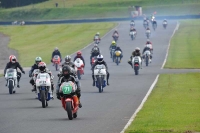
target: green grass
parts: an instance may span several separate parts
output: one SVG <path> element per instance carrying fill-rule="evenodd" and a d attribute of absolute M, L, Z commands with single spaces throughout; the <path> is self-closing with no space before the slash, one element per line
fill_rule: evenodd
<path fill-rule="evenodd" d="M 3 74 L 0 74 L 0 77 L 3 77 Z"/>
<path fill-rule="evenodd" d="M 59 48 L 63 57 L 67 55 L 71 54 L 82 48 L 92 42 L 93 38 L 93 36 L 97 33 L 95 32 L 100 32 L 101 37 L 102 36 L 107 32 L 117 25 L 116 23 L 89 23 L 87 24 L 74 24 L 52 25 L 48 25 L 26 26 L 8 26 L 10 27 L 2 26 L 0 28 L 0 32 L 4 33 L 10 37 L 10 40 L 9 47 L 14 49 L 18 51 L 19 55 L 19 60 L 23 67 L 32 65 L 36 56 L 41 56 L 43 60 L 47 63 L 49 63 L 51 58 L 52 51 L 53 51 L 55 47 Z"/>
<path fill-rule="evenodd" d="M 170 50 L 169 48 L 169 53 L 166 64 L 165 63 L 165 68 L 200 68 L 200 57 L 199 59 L 200 49 L 199 45 L 200 39 L 200 20 L 183 20 L 185 21 L 180 21 L 180 26 L 178 30 L 173 37 L 171 41 Z"/>
<path fill-rule="evenodd" d="M 151 94 L 141 110 L 137 115 L 135 119 L 126 131 L 125 133 L 163 133 L 167 132 L 180 133 L 185 133 L 189 131 L 200 132 L 200 105 L 199 107 L 200 99 L 200 88 L 199 90 L 200 82 L 200 73 L 191 73 L 189 74 L 166 74 L 159 76 L 159 80 Z M 193 79 L 189 81 L 188 79 Z M 187 133 L 192 133 L 188 132 Z"/>
<path fill-rule="evenodd" d="M 95 0 L 50 0 L 45 2 L 37 4 L 27 6 L 8 9 L 0 9 L 0 20 L 33 20 L 64 19 L 70 19 L 91 18 L 114 17 L 129 17 L 130 13 L 127 9 L 131 6 L 140 5 L 143 9 L 143 13 L 149 15 L 155 11 L 157 11 L 157 15 L 175 15 L 196 14 L 200 13 L 200 0 L 183 0 L 184 2 L 183 4 L 181 0 L 126 0 L 103 0 L 99 1 Z M 54 7 L 56 2 L 59 4 L 59 8 Z"/>

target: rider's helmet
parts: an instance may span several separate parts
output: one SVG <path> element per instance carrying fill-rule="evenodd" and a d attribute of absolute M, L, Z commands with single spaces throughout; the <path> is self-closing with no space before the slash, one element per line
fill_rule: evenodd
<path fill-rule="evenodd" d="M 68 54 L 65 58 L 65 61 L 66 63 L 70 63 L 71 59 L 71 58 Z"/>
<path fill-rule="evenodd" d="M 17 60 L 15 56 L 14 55 L 10 55 L 9 57 L 9 61 L 13 63 L 15 63 Z"/>
<path fill-rule="evenodd" d="M 98 52 L 98 48 L 96 47 L 94 47 L 93 50 L 96 54 Z"/>
<path fill-rule="evenodd" d="M 132 22 L 134 22 L 133 18 L 131 21 Z"/>
<path fill-rule="evenodd" d="M 167 21 L 165 18 L 164 21 Z"/>
<path fill-rule="evenodd" d="M 114 47 L 116 44 L 116 43 L 113 39 L 112 44 Z"/>
<path fill-rule="evenodd" d="M 150 30 L 150 28 L 148 26 L 146 30 Z"/>
<path fill-rule="evenodd" d="M 36 65 L 38 65 L 42 60 L 42 58 L 40 57 L 36 57 L 35 60 Z"/>
<path fill-rule="evenodd" d="M 117 32 L 117 30 L 116 28 L 114 32 Z"/>
<path fill-rule="evenodd" d="M 136 53 L 139 53 L 140 52 L 140 48 L 138 47 L 136 47 L 135 50 Z"/>
<path fill-rule="evenodd" d="M 103 55 L 98 55 L 97 58 L 97 62 L 100 62 L 98 63 L 103 62 Z"/>
<path fill-rule="evenodd" d="M 41 62 L 38 64 L 38 68 L 40 71 L 44 71 L 46 69 L 46 65 L 45 62 Z"/>
<path fill-rule="evenodd" d="M 66 65 L 64 67 L 63 65 L 62 72 L 63 76 L 65 77 L 69 77 L 71 72 L 71 70 L 70 66 Z"/>
<path fill-rule="evenodd" d="M 55 46 L 54 51 L 57 51 L 58 49 L 58 47 L 56 47 Z"/>
<path fill-rule="evenodd" d="M 117 45 L 116 50 L 119 50 L 121 48 L 118 46 Z"/>
<path fill-rule="evenodd" d="M 78 51 L 77 53 L 77 57 L 81 57 L 82 54 L 81 51 Z"/>
<path fill-rule="evenodd" d="M 99 35 L 101 33 L 97 32 L 96 35 Z"/>

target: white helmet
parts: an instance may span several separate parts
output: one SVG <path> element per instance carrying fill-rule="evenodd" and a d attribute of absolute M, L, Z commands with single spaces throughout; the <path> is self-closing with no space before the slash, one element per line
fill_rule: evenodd
<path fill-rule="evenodd" d="M 94 47 L 98 47 L 98 43 L 97 45 L 95 42 Z"/>
<path fill-rule="evenodd" d="M 56 46 L 54 50 L 58 50 L 58 46 L 57 48 Z"/>
<path fill-rule="evenodd" d="M 101 33 L 98 32 L 95 34 L 99 35 Z"/>
<path fill-rule="evenodd" d="M 103 60 L 103 55 L 99 55 L 98 54 L 97 59 L 98 62 L 102 62 Z"/>

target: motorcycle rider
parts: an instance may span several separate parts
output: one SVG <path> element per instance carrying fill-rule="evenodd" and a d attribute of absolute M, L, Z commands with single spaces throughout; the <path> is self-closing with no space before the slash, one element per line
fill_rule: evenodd
<path fill-rule="evenodd" d="M 29 77 L 32 77 L 30 81 L 30 83 L 33 87 L 32 91 L 36 91 L 36 87 L 33 79 L 32 74 L 35 69 L 38 69 L 38 65 L 42 60 L 42 58 L 40 57 L 36 57 L 35 60 L 35 64 L 32 65 L 34 66 L 32 66 L 30 71 L 29 72 Z"/>
<path fill-rule="evenodd" d="M 60 58 L 62 62 L 62 57 L 60 52 L 56 46 L 52 54 L 51 62 L 53 62 L 53 60 L 52 60 L 55 55 L 56 55 L 60 56 Z"/>
<path fill-rule="evenodd" d="M 154 25 L 156 29 L 157 26 L 157 23 L 155 19 L 154 19 L 152 23 L 153 27 Z"/>
<path fill-rule="evenodd" d="M 146 45 L 150 45 L 151 52 L 153 55 L 153 48 L 152 43 L 148 38 L 146 44 Z"/>
<path fill-rule="evenodd" d="M 115 50 L 116 51 L 114 52 L 119 51 L 121 52 L 120 59 L 120 63 L 123 56 L 123 52 L 119 46 L 117 46 Z M 116 57 L 115 53 L 114 55 L 114 59 Z"/>
<path fill-rule="evenodd" d="M 117 29 L 115 29 L 112 36 L 113 38 L 115 35 L 116 33 L 119 38 L 119 34 L 117 30 Z"/>
<path fill-rule="evenodd" d="M 113 40 L 109 48 L 110 50 L 110 54 L 112 59 L 112 49 L 116 49 L 117 47 L 117 45 L 115 41 Z"/>
<path fill-rule="evenodd" d="M 10 55 L 9 57 L 9 61 L 6 66 L 4 70 L 4 76 L 5 78 L 6 71 L 7 69 L 12 68 L 17 70 L 18 67 L 24 75 L 25 73 L 25 72 L 19 63 L 18 61 L 17 63 L 17 59 L 14 55 Z M 17 86 L 19 89 L 20 85 L 19 87 L 19 82 L 21 77 L 21 73 L 17 71 Z M 7 82 L 6 85 L 7 87 Z M 14 89 L 13 91 L 15 91 Z"/>
<path fill-rule="evenodd" d="M 167 20 L 165 18 L 163 22 L 166 22 L 167 24 Z"/>
<path fill-rule="evenodd" d="M 142 57 L 140 52 L 140 48 L 138 47 L 136 47 L 134 51 L 133 51 L 131 56 L 130 57 L 130 61 L 129 59 L 128 64 L 130 64 L 133 69 L 133 66 L 132 61 L 133 57 L 138 56 L 141 58 L 142 61 Z M 141 68 L 142 70 L 142 65 Z"/>
<path fill-rule="evenodd" d="M 74 57 L 74 61 L 78 58 L 80 58 L 83 62 L 85 68 L 85 62 L 81 52 L 82 51 L 78 51 L 76 56 Z"/>
<path fill-rule="evenodd" d="M 100 51 L 97 45 L 95 44 L 91 51 L 90 61 L 91 67 L 92 65 L 92 58 L 99 55 L 100 53 Z"/>
<path fill-rule="evenodd" d="M 150 45 L 146 45 L 143 50 L 142 55 L 143 53 L 143 60 L 145 58 L 145 54 L 144 56 L 145 51 L 151 51 Z M 151 64 L 152 55 L 150 53 L 150 57 L 149 61 Z"/>
<path fill-rule="evenodd" d="M 135 28 L 133 27 L 131 27 L 130 32 L 135 32 L 136 35 L 137 33 L 137 32 Z M 129 33 L 129 35 L 130 35 L 130 34 Z"/>
<path fill-rule="evenodd" d="M 46 63 L 44 62 L 40 62 L 38 65 L 39 73 L 48 73 L 50 77 L 51 85 L 51 89 L 52 93 L 50 93 L 50 97 L 53 99 L 54 85 L 53 80 L 54 76 L 53 76 L 51 71 L 46 67 Z"/>
<path fill-rule="evenodd" d="M 59 89 L 63 82 L 66 82 L 71 81 L 75 83 L 76 83 L 77 87 L 76 91 L 75 92 L 79 100 L 79 108 L 83 107 L 82 106 L 81 101 L 80 103 L 81 91 L 80 84 L 77 78 L 76 77 L 76 76 L 71 70 L 70 66 L 66 66 L 68 65 L 64 66 L 63 66 L 62 70 L 62 74 L 60 76 L 58 80 L 56 92 L 57 97 L 60 101 L 61 98 L 60 97 Z"/>
<path fill-rule="evenodd" d="M 135 24 L 134 20 L 131 20 L 130 25 L 131 26 L 135 26 Z"/>
<path fill-rule="evenodd" d="M 101 41 L 100 34 L 98 31 L 95 35 L 93 40 L 95 41 L 97 38 L 100 42 L 100 39 Z"/>
<path fill-rule="evenodd" d="M 109 75 L 110 75 L 108 71 L 107 63 L 103 60 L 103 55 L 98 55 L 97 57 L 97 61 L 95 63 L 92 67 L 92 74 L 93 82 L 93 86 L 95 86 L 95 80 L 94 73 L 94 69 L 96 65 L 105 65 L 106 69 L 107 77 L 107 85 L 109 85 L 108 79 L 109 81 Z"/>

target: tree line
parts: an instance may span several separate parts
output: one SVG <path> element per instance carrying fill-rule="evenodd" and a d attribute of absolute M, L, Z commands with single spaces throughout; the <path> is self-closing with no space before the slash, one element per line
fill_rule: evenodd
<path fill-rule="evenodd" d="M 7 8 L 17 7 L 24 6 L 28 5 L 42 2 L 46 1 L 48 0 L 0 0 L 0 7 Z"/>

